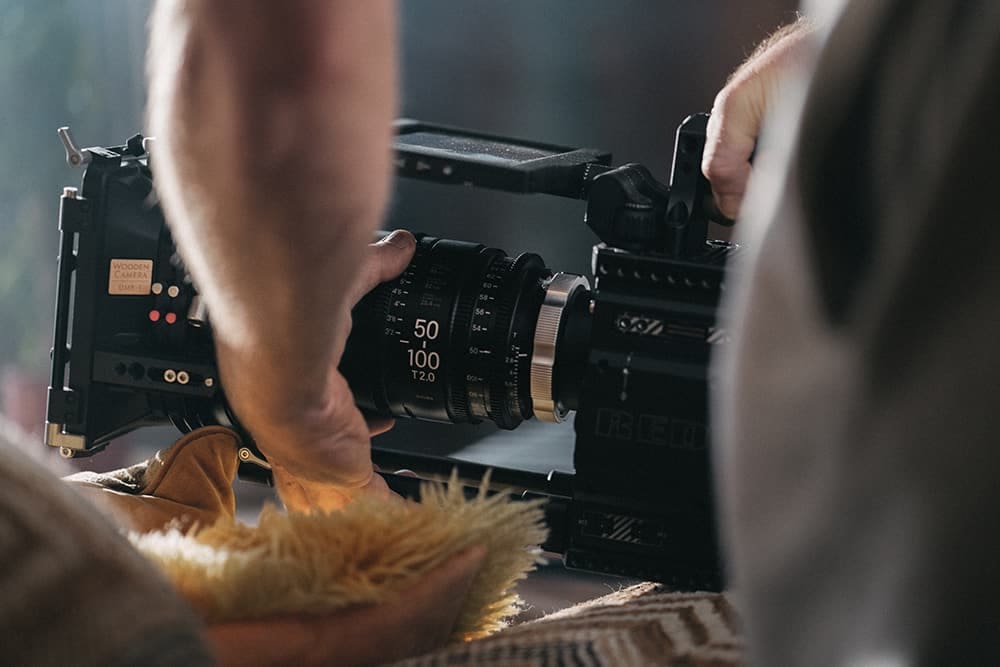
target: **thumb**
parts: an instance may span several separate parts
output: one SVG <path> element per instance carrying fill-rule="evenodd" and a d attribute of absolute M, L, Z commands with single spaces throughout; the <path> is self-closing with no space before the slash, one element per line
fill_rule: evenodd
<path fill-rule="evenodd" d="M 353 295 L 353 303 L 357 302 L 366 294 L 380 284 L 393 279 L 403 272 L 412 259 L 416 245 L 415 237 L 409 232 L 405 230 L 396 230 L 381 240 L 368 246 L 366 258 L 362 265 L 361 275 L 354 285 Z"/>
<path fill-rule="evenodd" d="M 711 184 L 719 210 L 727 217 L 736 220 L 751 171 L 748 160 L 752 153 L 764 119 L 776 102 L 784 96 L 784 87 L 791 74 L 809 61 L 815 48 L 814 37 L 817 27 L 806 18 L 780 29 L 758 47 L 757 51 L 737 70 L 716 97 L 706 131 L 706 142 L 703 156 L 702 171 Z"/>
<path fill-rule="evenodd" d="M 706 142 L 703 156 L 702 171 L 711 184 L 719 210 L 729 219 L 736 219 L 751 172 L 750 158 L 760 131 L 764 110 L 767 103 L 764 90 L 759 79 L 750 79 L 728 87 L 717 96 L 706 130 Z"/>

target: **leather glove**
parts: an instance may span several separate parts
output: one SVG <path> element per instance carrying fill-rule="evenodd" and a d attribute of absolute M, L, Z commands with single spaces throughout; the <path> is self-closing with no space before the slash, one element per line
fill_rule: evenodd
<path fill-rule="evenodd" d="M 157 530 L 176 520 L 184 530 L 196 523 L 203 526 L 212 525 L 221 517 L 234 517 L 235 501 L 232 484 L 238 465 L 237 453 L 240 441 L 236 433 L 223 427 L 215 426 L 198 429 L 183 437 L 167 449 L 156 453 L 152 458 L 130 467 L 105 473 L 83 472 L 64 478 L 79 492 L 110 513 L 124 528 L 141 533 Z"/>

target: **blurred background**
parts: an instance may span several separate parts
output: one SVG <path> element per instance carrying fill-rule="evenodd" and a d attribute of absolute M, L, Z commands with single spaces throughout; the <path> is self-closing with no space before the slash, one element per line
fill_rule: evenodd
<path fill-rule="evenodd" d="M 552 143 L 611 150 L 617 163 L 639 161 L 666 180 L 676 125 L 690 113 L 709 110 L 714 96 L 730 72 L 764 35 L 795 17 L 793 0 L 492 0 L 402 0 L 401 9 L 402 116 Z M 0 0 L 0 411 L 0 438 L 18 442 L 36 455 L 44 455 L 39 435 L 43 423 L 54 295 L 58 197 L 64 185 L 78 185 L 82 173 L 67 166 L 54 129 L 69 124 L 82 145 L 116 145 L 143 128 L 145 27 L 151 0 Z M 530 250 L 541 255 L 552 269 L 587 274 L 593 240 L 582 221 L 583 203 L 538 196 L 524 197 L 399 181 L 388 225 L 496 246 L 513 254 Z M 571 467 L 572 426 L 524 427 L 510 434 L 495 434 L 492 428 L 401 423 L 380 441 L 387 446 L 458 455 L 491 463 L 541 469 Z M 175 434 L 165 427 L 135 434 L 82 464 L 89 469 L 110 469 L 141 458 L 154 448 L 168 444 Z"/>

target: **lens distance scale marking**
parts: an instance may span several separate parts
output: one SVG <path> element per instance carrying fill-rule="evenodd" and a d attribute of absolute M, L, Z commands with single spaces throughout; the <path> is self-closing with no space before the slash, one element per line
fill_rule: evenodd
<path fill-rule="evenodd" d="M 473 422 L 488 419 L 507 429 L 532 416 L 530 390 L 530 360 L 535 321 L 544 295 L 542 284 L 549 273 L 539 256 L 527 253 L 512 259 L 501 251 L 480 245 L 420 236 L 413 261 L 399 278 L 376 289 L 355 309 L 353 329 L 344 360 L 361 360 L 341 365 L 361 407 L 375 414 L 417 417 L 421 419 L 448 422 Z"/>

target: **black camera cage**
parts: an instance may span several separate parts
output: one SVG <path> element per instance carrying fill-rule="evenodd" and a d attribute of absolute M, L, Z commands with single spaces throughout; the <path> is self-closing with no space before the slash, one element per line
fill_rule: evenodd
<path fill-rule="evenodd" d="M 709 221 L 727 222 L 713 211 L 709 186 L 699 172 L 707 116 L 695 114 L 679 126 L 669 186 L 659 183 L 645 167 L 633 163 L 612 169 L 610 153 L 538 143 L 410 121 L 397 122 L 396 169 L 401 177 L 525 193 L 542 193 L 587 201 L 586 222 L 601 240 L 594 251 L 593 337 L 576 424 L 575 474 L 554 471 L 548 475 L 493 468 L 491 479 L 496 488 L 549 500 L 546 511 L 551 534 L 545 549 L 562 554 L 567 566 L 668 582 L 683 589 L 720 588 L 723 580 L 715 534 L 707 414 L 708 362 L 712 347 L 726 340 L 714 320 L 733 245 L 706 239 Z M 148 140 L 137 134 L 122 147 L 77 149 L 65 127 L 60 131 L 70 164 L 87 167 L 81 190 L 66 187 L 61 200 L 56 312 L 45 442 L 68 457 L 92 455 L 120 435 L 141 426 L 172 421 L 181 431 L 212 423 L 240 427 L 226 406 L 200 299 L 175 251 L 152 187 Z M 374 448 L 373 456 L 383 469 L 410 468 L 427 477 L 446 476 L 454 468 L 469 485 L 476 485 L 487 469 L 481 465 Z M 268 465 L 247 439 L 240 451 L 242 477 L 265 479 Z M 387 474 L 391 487 L 407 495 L 418 494 L 417 480 Z"/>

